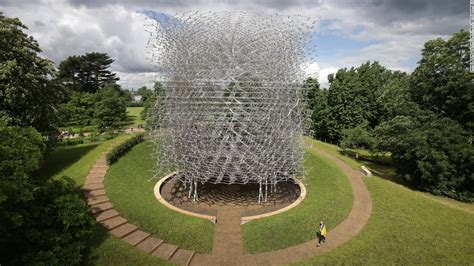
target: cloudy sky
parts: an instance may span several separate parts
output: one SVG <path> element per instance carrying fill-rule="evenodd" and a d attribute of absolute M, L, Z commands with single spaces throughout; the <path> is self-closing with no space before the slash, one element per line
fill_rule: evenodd
<path fill-rule="evenodd" d="M 144 27 L 146 10 L 172 14 L 191 10 L 208 11 L 238 11 L 292 14 L 297 14 L 315 17 L 320 21 L 313 41 L 317 48 L 317 60 L 311 64 L 310 72 L 316 72 L 322 84 L 327 84 L 327 75 L 342 67 L 356 66 L 368 60 L 376 60 L 391 69 L 412 71 L 420 57 L 420 51 L 425 41 L 439 37 L 445 38 L 457 31 L 469 28 L 469 0 L 331 0 L 309 0 L 295 1 L 287 0 L 265 1 L 247 0 L 243 1 L 227 0 L 196 0 L 192 1 L 180 0 L 138 0 L 134 1 L 118 0 L 0 0 L 0 10 L 4 15 L 20 18 L 29 28 L 28 32 L 37 39 L 43 51 L 43 55 L 57 63 L 69 56 L 95 51 L 108 53 L 116 61 L 111 69 L 119 74 L 121 85 L 127 88 L 134 88 L 144 85 L 150 85 L 155 78 L 153 67 L 147 59 L 146 44 L 149 36 Z"/>

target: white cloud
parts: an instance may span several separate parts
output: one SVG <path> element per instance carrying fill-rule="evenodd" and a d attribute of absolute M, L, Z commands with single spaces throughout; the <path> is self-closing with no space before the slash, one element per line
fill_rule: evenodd
<path fill-rule="evenodd" d="M 142 86 L 146 86 L 151 89 L 153 88 L 154 83 L 157 79 L 157 76 L 155 72 L 130 73 L 122 72 L 117 72 L 117 74 L 120 78 L 119 82 L 118 82 L 122 87 L 132 89 L 136 89 Z"/>
<path fill-rule="evenodd" d="M 305 68 L 306 75 L 309 77 L 317 78 L 322 88 L 327 88 L 329 87 L 329 83 L 327 78 L 329 74 L 336 73 L 338 69 L 338 67 L 331 66 L 329 67 L 323 67 L 321 68 L 319 64 L 317 62 L 313 62 L 306 65 Z"/>

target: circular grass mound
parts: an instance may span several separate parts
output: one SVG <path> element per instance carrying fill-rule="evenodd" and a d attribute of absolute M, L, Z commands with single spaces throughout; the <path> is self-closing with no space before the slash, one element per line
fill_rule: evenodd
<path fill-rule="evenodd" d="M 214 227 L 209 221 L 184 215 L 167 208 L 157 202 L 153 192 L 154 186 L 157 180 L 152 179 L 155 162 L 151 155 L 152 151 L 151 142 L 147 141 L 136 146 L 110 167 L 105 179 L 105 185 L 107 194 L 114 206 L 123 216 L 142 230 L 146 231 L 167 242 L 202 253 L 207 253 L 212 250 Z M 250 222 L 243 226 L 243 237 L 246 250 L 251 253 L 280 249 L 299 244 L 314 237 L 320 220 L 324 220 L 329 229 L 333 228 L 347 216 L 351 209 L 353 200 L 351 188 L 346 176 L 342 174 L 338 167 L 308 148 L 305 155 L 305 168 L 308 174 L 303 181 L 308 193 L 306 199 L 295 208 L 281 214 L 267 218 Z"/>

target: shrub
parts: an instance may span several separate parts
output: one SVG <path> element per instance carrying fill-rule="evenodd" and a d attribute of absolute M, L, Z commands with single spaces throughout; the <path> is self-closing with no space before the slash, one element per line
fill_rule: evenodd
<path fill-rule="evenodd" d="M 133 147 L 144 140 L 144 133 L 141 133 L 134 136 L 122 143 L 112 149 L 107 155 L 107 161 L 109 165 L 110 165 L 116 162 L 121 156 L 127 152 Z"/>
<path fill-rule="evenodd" d="M 86 241 L 90 238 L 93 221 L 88 212 L 88 208 L 82 197 L 83 192 L 77 187 L 71 179 L 65 178 L 50 180 L 35 174 L 39 168 L 43 159 L 42 153 L 45 148 L 41 135 L 32 128 L 8 127 L 0 124 L 0 263 L 7 265 L 80 265 L 86 246 Z"/>
<path fill-rule="evenodd" d="M 84 142 L 84 138 L 75 138 L 73 139 L 66 139 L 59 142 L 58 143 L 57 145 L 62 146 L 73 146 L 81 144 L 85 143 Z"/>

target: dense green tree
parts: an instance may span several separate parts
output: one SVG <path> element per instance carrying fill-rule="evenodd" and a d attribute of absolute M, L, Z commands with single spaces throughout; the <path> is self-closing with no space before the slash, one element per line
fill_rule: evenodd
<path fill-rule="evenodd" d="M 471 131 L 474 130 L 474 84 L 472 81 L 472 75 L 469 71 L 470 54 L 469 45 L 469 32 L 461 30 L 460 32 L 456 33 L 446 41 L 440 38 L 426 42 L 422 51 L 422 57 L 418 66 L 412 74 L 410 93 L 412 98 L 422 109 L 431 111 L 438 115 L 450 118 L 459 122 L 462 126 Z"/>
<path fill-rule="evenodd" d="M 328 78 L 330 86 L 327 92 L 319 92 L 318 99 L 318 104 L 314 106 L 313 117 L 314 130 L 316 138 L 325 139 L 331 142 L 339 142 L 342 137 L 342 130 L 350 128 L 354 128 L 363 123 L 367 123 L 369 128 L 373 128 L 379 124 L 383 116 L 383 104 L 380 100 L 383 90 L 382 88 L 385 84 L 392 76 L 392 72 L 388 70 L 377 62 L 372 63 L 368 62 L 356 68 L 341 69 L 334 75 L 330 75 Z"/>
<path fill-rule="evenodd" d="M 312 78 L 308 78 L 303 85 L 307 92 L 307 99 L 308 101 L 307 106 L 310 111 L 311 124 L 309 129 L 311 134 L 312 135 L 318 138 L 323 138 L 328 135 L 327 128 L 328 109 L 327 102 L 327 90 L 322 89 L 317 79 Z"/>
<path fill-rule="evenodd" d="M 90 93 L 73 92 L 70 96 L 70 100 L 66 103 L 61 105 L 59 112 L 62 126 L 85 126 L 94 125 L 95 121 L 94 119 L 95 115 L 95 108 L 98 98 L 96 94 Z"/>
<path fill-rule="evenodd" d="M 123 123 L 127 118 L 126 109 L 126 105 L 124 100 L 120 93 L 115 84 L 108 84 L 99 92 L 97 105 L 95 109 L 95 117 L 97 121 L 98 128 L 102 130 L 107 130 L 118 129 Z"/>
<path fill-rule="evenodd" d="M 81 92 L 83 88 L 82 89 L 83 84 L 79 81 L 79 75 L 81 72 L 83 59 L 79 56 L 70 56 L 61 62 L 59 66 L 58 77 L 63 84 L 69 91 L 69 93 L 74 92 Z"/>
<path fill-rule="evenodd" d="M 58 76 L 60 81 L 71 91 L 87 92 L 94 93 L 98 91 L 107 84 L 116 82 L 119 78 L 109 70 L 110 65 L 115 61 L 106 54 L 104 53 L 91 52 L 80 56 L 71 56 L 60 63 Z"/>
<path fill-rule="evenodd" d="M 392 162 L 400 176 L 415 186 L 436 194 L 442 194 L 471 202 L 474 198 L 474 150 L 472 146 L 472 138 L 473 90 L 469 70 L 467 47 L 469 43 L 468 34 L 462 31 L 455 34 L 447 41 L 440 39 L 429 41 L 425 44 L 420 62 L 410 78 L 399 76 L 387 83 L 381 98 L 385 103 L 386 117 L 387 121 L 382 122 L 376 129 L 379 150 L 391 152 Z"/>
<path fill-rule="evenodd" d="M 9 18 L 0 13 L 0 119 L 9 125 L 32 126 L 44 136 L 46 136 L 49 144 L 53 144 L 57 133 L 57 126 L 58 122 L 56 109 L 59 103 L 64 95 L 56 82 L 50 79 L 55 74 L 52 62 L 39 56 L 41 50 L 36 41 L 25 33 L 23 31 L 27 29 L 17 18 Z"/>
<path fill-rule="evenodd" d="M 145 120 L 146 122 L 147 127 L 149 127 L 156 122 L 158 118 L 154 116 L 150 116 L 149 114 L 153 109 L 157 103 L 157 99 L 158 95 L 162 95 L 163 91 L 163 87 L 161 83 L 157 81 L 157 82 L 154 83 L 154 88 L 151 94 L 148 93 L 150 92 L 145 92 L 145 100 L 141 99 L 144 101 L 144 108 L 140 114 L 141 118 Z"/>
<path fill-rule="evenodd" d="M 418 109 L 418 106 L 411 99 L 409 92 L 410 80 L 410 76 L 403 72 L 395 72 L 390 80 L 385 83 L 382 88 L 382 92 L 378 99 L 378 101 L 382 104 L 383 108 L 383 113 L 382 120 L 385 121 L 389 120 L 399 115 L 409 115 Z"/>
<path fill-rule="evenodd" d="M 474 151 L 469 143 L 470 134 L 455 121 L 448 118 L 441 118 L 430 112 L 424 112 L 420 110 L 416 116 L 398 116 L 389 121 L 381 123 L 376 130 L 379 141 L 379 150 L 390 151 L 393 164 L 396 168 L 399 176 L 417 187 L 439 195 L 442 194 L 464 200 L 472 200 L 474 195 L 474 179 L 473 170 L 474 164 Z"/>
<path fill-rule="evenodd" d="M 340 147 L 345 150 L 346 149 L 372 149 L 375 143 L 375 139 L 371 132 L 369 131 L 367 123 L 363 123 L 353 128 L 345 129 L 342 132 L 342 138 L 340 143 Z M 356 158 L 358 158 L 358 153 L 356 153 Z"/>
<path fill-rule="evenodd" d="M 39 133 L 31 127 L 7 126 L 0 123 L 0 235 L 0 261 L 8 265 L 75 265 L 80 264 L 85 247 L 85 241 L 91 236 L 92 220 L 88 214 L 88 210 L 79 190 L 71 180 L 67 178 L 52 180 L 39 176 L 35 173 L 41 165 L 45 146 Z"/>

